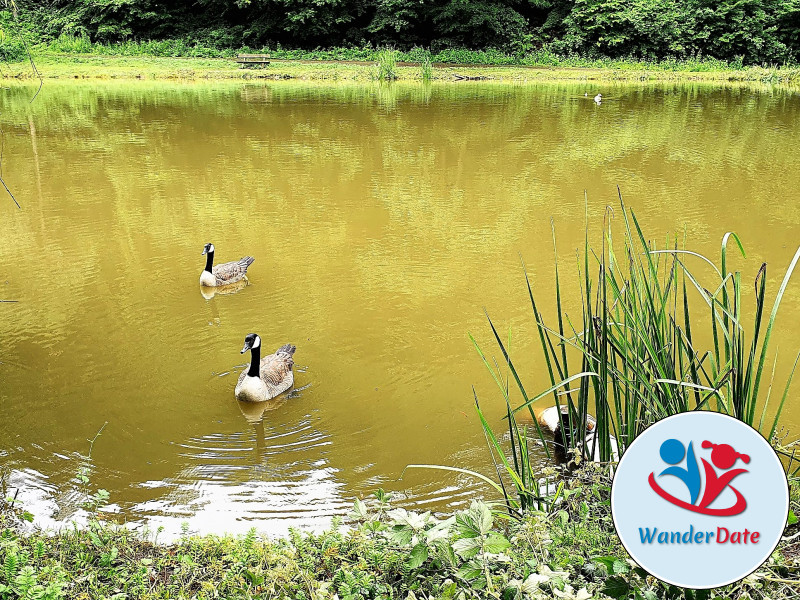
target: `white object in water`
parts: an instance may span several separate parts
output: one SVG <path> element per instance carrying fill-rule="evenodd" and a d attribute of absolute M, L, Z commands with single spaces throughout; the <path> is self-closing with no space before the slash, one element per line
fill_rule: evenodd
<path fill-rule="evenodd" d="M 599 92 L 594 98 L 594 101 L 598 104 L 600 104 L 602 100 L 602 96 Z"/>

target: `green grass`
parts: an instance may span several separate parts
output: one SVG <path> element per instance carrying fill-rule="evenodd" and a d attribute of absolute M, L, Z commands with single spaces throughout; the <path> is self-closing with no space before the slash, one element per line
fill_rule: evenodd
<path fill-rule="evenodd" d="M 236 55 L 235 51 L 228 49 L 219 49 L 182 39 L 143 41 L 127 41 L 111 44 L 96 42 L 91 42 L 87 36 L 78 36 L 63 34 L 49 42 L 35 45 L 33 49 L 58 54 L 90 54 L 104 56 L 144 56 L 198 58 L 229 58 Z"/>
<path fill-rule="evenodd" d="M 379 52 L 377 56 L 376 77 L 379 81 L 393 81 L 397 79 L 397 51 L 390 49 L 384 49 Z"/>
<path fill-rule="evenodd" d="M 737 60 L 731 63 L 706 58 L 672 59 L 662 61 L 616 60 L 557 55 L 546 48 L 515 56 L 495 50 L 478 51 L 455 49 L 444 50 L 434 54 L 423 48 L 400 51 L 382 48 L 341 48 L 306 50 L 275 48 L 222 48 L 195 41 L 180 39 L 149 41 L 129 41 L 111 44 L 93 42 L 85 36 L 62 35 L 53 40 L 43 41 L 27 35 L 27 47 L 43 78 L 179 79 L 317 79 L 363 81 L 375 80 L 432 81 L 455 81 L 458 75 L 485 80 L 520 81 L 565 80 L 628 81 L 693 81 L 762 83 L 788 85 L 800 83 L 800 68 L 786 65 L 780 66 L 743 67 Z M 8 62 L 1 76 L 6 79 L 38 78 L 32 68 L 21 35 L 9 29 L 0 39 L 0 56 Z M 240 52 L 269 54 L 274 61 L 262 70 L 242 70 L 232 59 Z"/>
<path fill-rule="evenodd" d="M 428 81 L 432 80 L 433 76 L 433 68 L 432 63 L 429 56 L 426 55 L 420 64 L 420 74 L 423 81 Z"/>
<path fill-rule="evenodd" d="M 298 79 L 311 81 L 370 82 L 376 79 L 376 62 L 360 64 L 333 62 L 274 61 L 268 66 L 258 69 L 242 69 L 233 60 L 218 58 L 153 57 L 140 55 L 126 56 L 52 53 L 35 50 L 33 56 L 36 67 L 44 79 L 183 80 L 187 81 L 218 80 Z M 742 71 L 715 71 L 700 73 L 685 71 L 649 71 L 506 66 L 502 67 L 459 66 L 454 68 L 433 64 L 430 73 L 431 81 L 444 82 L 456 82 L 455 74 L 482 79 L 481 85 L 491 85 L 492 81 L 506 83 L 587 81 L 612 83 L 623 82 L 639 83 L 684 82 L 723 85 L 752 86 L 760 90 L 764 83 L 791 86 L 800 82 L 800 69 L 797 77 L 786 70 L 751 69 Z M 6 63 L 0 75 L 1 79 L 18 81 L 37 80 L 38 76 L 25 55 L 24 59 Z M 425 82 L 421 65 L 405 66 L 399 63 L 396 69 L 397 80 L 403 82 Z"/>
<path fill-rule="evenodd" d="M 111 44 L 92 42 L 85 36 L 63 35 L 44 43 L 34 39 L 27 40 L 35 56 L 84 55 L 108 57 L 159 57 L 212 59 L 233 58 L 238 53 L 266 53 L 276 60 L 311 61 L 357 61 L 382 64 L 390 69 L 386 72 L 379 65 L 377 78 L 390 80 L 392 74 L 401 79 L 420 78 L 424 80 L 437 78 L 436 72 L 442 66 L 452 65 L 490 68 L 488 67 L 598 70 L 616 73 L 615 78 L 628 79 L 676 78 L 680 73 L 685 77 L 704 79 L 710 78 L 771 83 L 791 83 L 800 81 L 800 68 L 792 65 L 767 65 L 743 67 L 740 60 L 729 62 L 706 57 L 671 58 L 658 61 L 641 60 L 633 57 L 625 59 L 611 59 L 558 54 L 545 47 L 522 54 L 510 54 L 497 50 L 446 49 L 435 53 L 419 47 L 404 51 L 368 47 L 303 50 L 278 47 L 245 47 L 237 49 L 223 48 L 185 39 L 177 39 L 150 41 L 128 41 Z M 10 38 L 6 41 L 0 40 L 0 55 L 5 51 L 10 60 L 22 60 L 23 46 Z M 411 63 L 420 67 L 412 78 L 398 69 L 398 64 Z"/>
<path fill-rule="evenodd" d="M 628 561 L 613 529 L 609 508 L 610 478 L 604 469 L 588 466 L 565 481 L 563 501 L 549 512 L 528 512 L 518 521 L 506 521 L 480 501 L 455 514 L 437 518 L 428 513 L 417 513 L 394 507 L 390 496 L 380 492 L 366 502 L 356 501 L 348 528 L 336 528 L 317 534 L 292 532 L 288 537 L 270 540 L 251 532 L 242 537 L 186 536 L 171 544 L 153 543 L 153 534 L 134 532 L 94 517 L 86 528 L 67 527 L 58 532 L 21 531 L 23 512 L 10 501 L 0 502 L 0 596 L 3 600 L 39 598 L 48 600 L 225 598 L 231 600 L 278 598 L 365 600 L 369 598 L 499 598 L 605 598 L 696 599 L 694 593 L 659 582 Z M 703 598 L 794 598 L 800 575 L 799 544 L 785 538 L 768 562 L 747 580 L 709 593 Z M 792 487 L 792 508 L 797 511 L 800 489 Z M 798 532 L 795 524 L 787 529 L 787 538 Z"/>

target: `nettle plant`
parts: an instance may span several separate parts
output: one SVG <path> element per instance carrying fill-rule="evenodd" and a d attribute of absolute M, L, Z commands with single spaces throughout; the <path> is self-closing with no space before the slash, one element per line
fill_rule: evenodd
<path fill-rule="evenodd" d="M 547 562 L 548 548 L 553 541 L 544 522 L 548 517 L 543 513 L 524 522 L 509 539 L 506 532 L 498 531 L 497 517 L 507 518 L 494 511 L 491 505 L 475 499 L 469 507 L 444 520 L 437 519 L 430 512 L 418 513 L 400 509 L 391 509 L 388 495 L 380 489 L 376 494 L 377 502 L 371 502 L 369 509 L 363 501 L 357 499 L 351 517 L 360 524 L 360 531 L 379 537 L 401 555 L 406 556 L 405 569 L 408 576 L 431 583 L 435 595 L 427 596 L 420 590 L 408 594 L 408 599 L 425 598 L 459 599 L 493 597 L 505 600 L 542 599 L 556 597 L 572 600 L 587 600 L 592 597 L 585 587 L 575 588 L 572 573 L 551 569 Z M 560 522 L 565 523 L 568 518 L 566 512 L 559 511 Z M 523 546 L 533 552 L 529 555 L 519 550 Z"/>
<path fill-rule="evenodd" d="M 470 507 L 445 520 L 438 519 L 429 512 L 420 513 L 410 512 L 402 508 L 388 509 L 388 497 L 381 489 L 376 495 L 378 502 L 377 510 L 371 512 L 363 501 L 357 499 L 351 517 L 375 535 L 384 536 L 399 549 L 409 550 L 407 566 L 411 571 L 425 567 L 440 572 L 444 570 L 452 573 L 454 577 L 466 582 L 474 589 L 486 589 L 492 593 L 492 572 L 512 560 L 506 552 L 512 545 L 502 533 L 494 530 L 494 516 L 488 504 L 478 500 L 473 501 Z"/>

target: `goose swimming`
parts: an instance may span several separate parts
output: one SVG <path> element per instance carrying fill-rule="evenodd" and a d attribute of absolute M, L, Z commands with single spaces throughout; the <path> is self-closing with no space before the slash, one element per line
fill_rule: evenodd
<path fill-rule="evenodd" d="M 273 354 L 260 359 L 261 345 L 261 339 L 256 333 L 251 333 L 246 336 L 242 354 L 250 350 L 251 354 L 251 361 L 247 370 L 241 373 L 235 388 L 235 395 L 238 400 L 253 402 L 263 402 L 271 399 L 289 389 L 293 384 L 293 355 L 296 349 L 295 345 L 287 344 L 281 347 Z"/>
<path fill-rule="evenodd" d="M 597 421 L 592 415 L 586 415 L 586 431 L 582 436 L 576 432 L 575 436 L 570 430 L 569 410 L 567 406 L 563 405 L 559 409 L 555 407 L 534 407 L 534 417 L 541 428 L 552 435 L 557 453 L 561 453 L 572 443 L 573 447 L 586 448 L 594 462 L 600 462 L 600 454 L 599 441 L 597 437 Z M 611 461 L 619 461 L 618 445 L 615 436 L 610 436 L 610 443 Z"/>
<path fill-rule="evenodd" d="M 204 246 L 202 254 L 207 255 L 206 265 L 200 276 L 200 282 L 201 286 L 214 287 L 227 285 L 239 282 L 246 276 L 247 268 L 256 260 L 250 256 L 245 256 L 238 261 L 234 261 L 217 265 L 213 265 L 215 249 L 213 244 L 209 243 Z"/>

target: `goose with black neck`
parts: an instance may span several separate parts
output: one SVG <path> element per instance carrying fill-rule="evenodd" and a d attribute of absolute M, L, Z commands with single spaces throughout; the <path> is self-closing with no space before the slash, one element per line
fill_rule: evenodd
<path fill-rule="evenodd" d="M 215 246 L 211 243 L 207 243 L 204 247 L 202 254 L 207 256 L 206 265 L 200 276 L 200 282 L 201 286 L 210 287 L 215 287 L 229 285 L 239 282 L 245 278 L 248 267 L 256 260 L 250 256 L 243 257 L 239 260 L 216 265 L 214 263 Z"/>
<path fill-rule="evenodd" d="M 251 361 L 248 369 L 240 374 L 235 390 L 235 395 L 238 400 L 252 402 L 263 402 L 271 399 L 292 387 L 294 381 L 293 370 L 293 355 L 296 349 L 295 345 L 287 344 L 282 346 L 273 354 L 261 358 L 261 339 L 256 333 L 251 333 L 246 336 L 242 353 L 251 351 Z"/>

